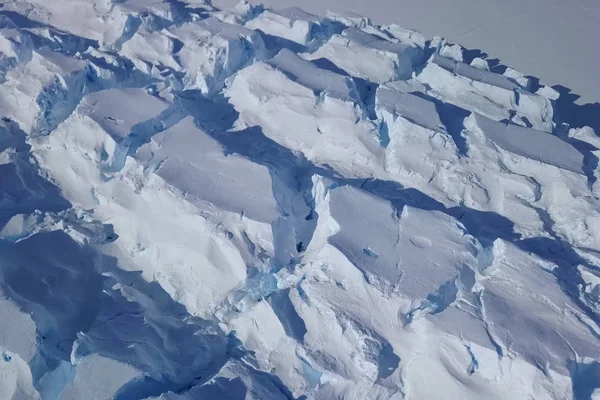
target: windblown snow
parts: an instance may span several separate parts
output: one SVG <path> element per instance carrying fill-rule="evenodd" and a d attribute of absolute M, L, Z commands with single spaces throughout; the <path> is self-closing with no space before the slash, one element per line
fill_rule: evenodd
<path fill-rule="evenodd" d="M 600 140 L 591 128 L 573 129 L 561 121 L 556 105 L 559 94 L 508 67 L 503 74 L 490 71 L 487 59 L 469 59 L 463 47 L 394 26 L 379 26 L 351 13 L 319 17 L 296 9 L 275 11 L 243 2 L 227 11 L 196 0 L 7 0 L 0 7 L 0 399 L 80 400 L 107 399 L 353 399 L 600 399 Z"/>

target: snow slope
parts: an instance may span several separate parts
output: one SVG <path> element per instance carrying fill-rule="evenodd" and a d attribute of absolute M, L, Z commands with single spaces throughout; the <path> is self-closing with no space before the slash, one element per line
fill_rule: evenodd
<path fill-rule="evenodd" d="M 296 9 L 276 11 L 244 3 L 225 11 L 191 0 L 66 1 L 5 1 L 0 9 L 0 309 L 0 397 L 8 399 L 513 399 L 589 399 L 600 395 L 600 169 L 600 140 L 591 127 L 571 127 L 557 110 L 561 98 L 553 88 L 537 85 L 514 69 L 492 73 L 485 59 L 468 60 L 465 49 L 394 25 L 382 27 L 349 13 L 322 17 Z"/>

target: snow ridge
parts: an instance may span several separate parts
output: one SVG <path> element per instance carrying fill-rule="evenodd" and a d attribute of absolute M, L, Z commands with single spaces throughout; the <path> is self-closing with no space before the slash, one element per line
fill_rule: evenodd
<path fill-rule="evenodd" d="M 518 71 L 491 72 L 487 60 L 477 58 L 467 63 L 465 50 L 438 37 L 431 40 L 397 26 L 377 26 L 355 15 L 314 16 L 298 9 L 276 11 L 244 2 L 227 11 L 196 0 L 69 1 L 14 0 L 0 5 L 0 313 L 6 326 L 0 329 L 0 398 L 79 399 L 249 399 L 592 398 L 600 393 L 598 378 L 600 323 L 600 228 L 599 140 L 592 128 L 572 129 L 558 118 L 556 93 L 548 87 L 536 88 Z"/>

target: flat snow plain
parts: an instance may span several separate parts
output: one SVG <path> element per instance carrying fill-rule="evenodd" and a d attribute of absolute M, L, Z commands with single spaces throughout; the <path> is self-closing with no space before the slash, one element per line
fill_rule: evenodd
<path fill-rule="evenodd" d="M 224 11 L 197 0 L 3 1 L 0 12 L 0 399 L 235 399 L 600 399 L 600 137 L 577 115 L 590 115 L 559 91 L 438 37 L 431 39 L 396 25 L 379 25 L 353 14 L 313 15 L 296 8 L 277 11 L 243 2 Z"/>

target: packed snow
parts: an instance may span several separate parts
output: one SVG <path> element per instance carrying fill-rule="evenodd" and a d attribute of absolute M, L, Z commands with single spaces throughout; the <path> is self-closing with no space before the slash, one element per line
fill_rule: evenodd
<path fill-rule="evenodd" d="M 223 11 L 199 0 L 50 1 L 12 0 L 0 5 L 0 366 L 0 399 L 107 399 L 349 399 L 587 399 L 600 397 L 600 139 L 591 127 L 571 126 L 560 116 L 560 93 L 510 68 L 498 74 L 485 58 L 470 58 L 463 47 L 394 25 L 381 26 L 354 14 L 313 15 L 298 9 L 275 10 L 245 2 Z"/>

